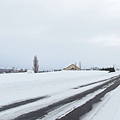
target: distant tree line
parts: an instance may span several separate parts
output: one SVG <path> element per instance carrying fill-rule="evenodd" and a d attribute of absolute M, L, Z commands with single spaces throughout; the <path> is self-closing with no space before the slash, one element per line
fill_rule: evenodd
<path fill-rule="evenodd" d="M 113 67 L 107 67 L 109 68 L 104 68 L 100 69 L 100 70 L 112 72 L 115 72 L 115 68 Z"/>
<path fill-rule="evenodd" d="M 12 68 L 10 69 L 4 68 L 0 68 L 0 74 L 5 73 L 14 73 L 27 72 L 27 69 L 21 69 L 23 68 L 19 69 Z"/>

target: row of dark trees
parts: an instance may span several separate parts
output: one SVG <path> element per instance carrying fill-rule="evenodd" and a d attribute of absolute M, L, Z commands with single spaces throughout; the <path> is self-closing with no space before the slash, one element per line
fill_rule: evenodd
<path fill-rule="evenodd" d="M 100 69 L 100 70 L 112 72 L 115 72 L 115 68 L 114 67 L 110 67 L 108 68 L 104 68 Z"/>

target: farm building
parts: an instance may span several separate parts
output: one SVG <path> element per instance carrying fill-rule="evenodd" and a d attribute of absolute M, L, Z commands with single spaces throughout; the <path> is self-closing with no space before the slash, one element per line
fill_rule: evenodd
<path fill-rule="evenodd" d="M 72 64 L 67 67 L 63 69 L 65 70 L 79 70 L 81 69 L 74 64 Z"/>

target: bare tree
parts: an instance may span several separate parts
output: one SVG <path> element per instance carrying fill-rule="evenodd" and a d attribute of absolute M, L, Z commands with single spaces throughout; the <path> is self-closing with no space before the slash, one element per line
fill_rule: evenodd
<path fill-rule="evenodd" d="M 39 66 L 37 56 L 34 56 L 33 65 L 33 69 L 34 73 L 38 73 L 39 69 Z"/>

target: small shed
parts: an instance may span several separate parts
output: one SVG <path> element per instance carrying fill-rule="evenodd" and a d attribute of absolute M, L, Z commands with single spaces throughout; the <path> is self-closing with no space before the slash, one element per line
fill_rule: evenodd
<path fill-rule="evenodd" d="M 72 64 L 67 67 L 62 70 L 79 70 L 81 69 L 74 64 Z"/>

